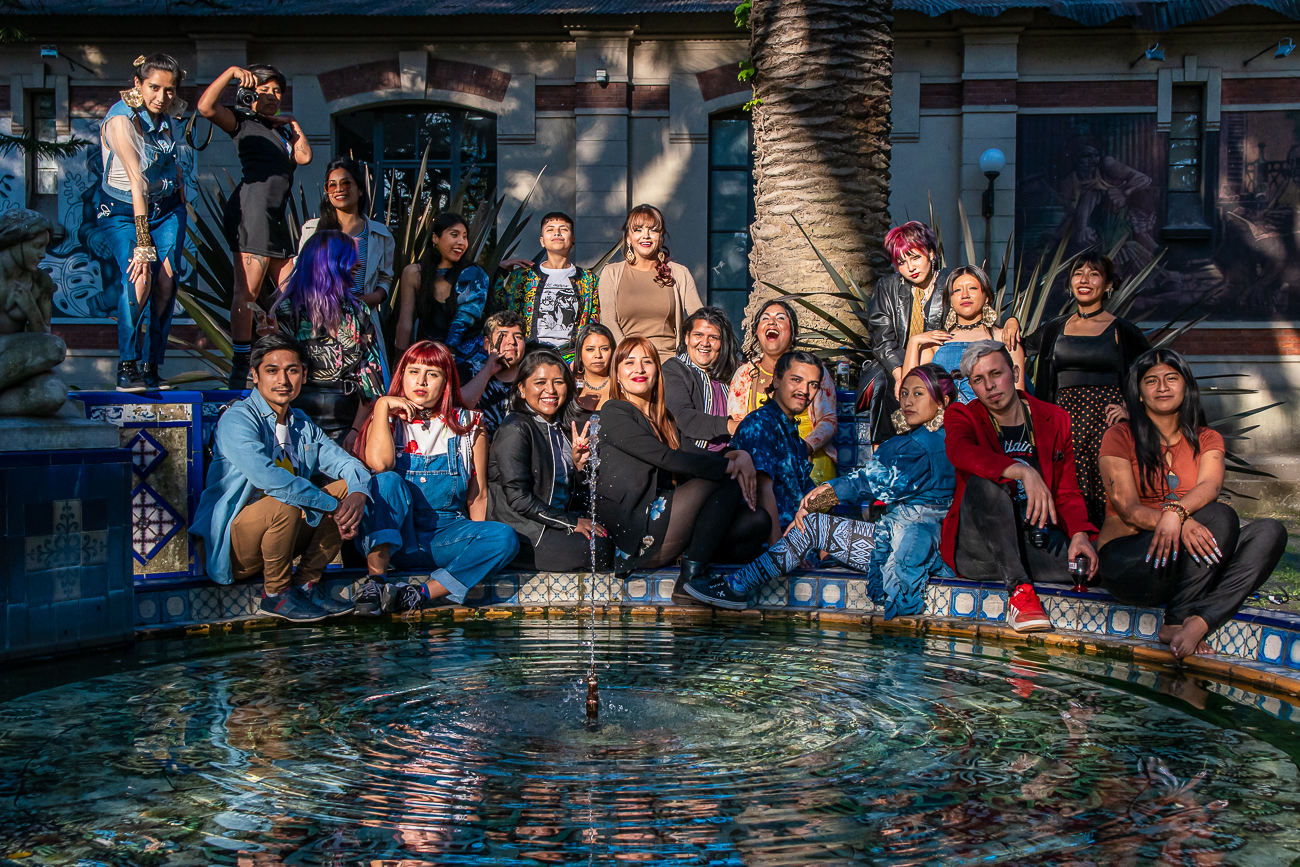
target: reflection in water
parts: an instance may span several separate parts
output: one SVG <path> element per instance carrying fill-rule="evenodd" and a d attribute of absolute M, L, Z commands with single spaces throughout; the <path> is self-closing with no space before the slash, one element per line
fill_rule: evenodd
<path fill-rule="evenodd" d="M 0 855 L 27 864 L 425 865 L 649 862 L 683 864 L 1290 864 L 1300 852 L 1295 730 L 1271 719 L 1268 741 L 1193 706 L 1224 705 L 1192 681 L 1167 675 L 1152 693 L 1104 678 L 1104 663 L 1068 658 L 1049 665 L 1025 652 L 798 628 L 601 624 L 601 726 L 586 727 L 584 627 L 576 622 L 506 622 L 447 626 L 384 624 L 191 641 L 164 663 L 49 689 L 0 704 Z"/>

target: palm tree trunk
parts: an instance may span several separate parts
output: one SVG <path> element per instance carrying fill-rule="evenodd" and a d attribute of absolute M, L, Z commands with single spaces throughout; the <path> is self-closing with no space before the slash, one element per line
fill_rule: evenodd
<path fill-rule="evenodd" d="M 867 291 L 891 266 L 881 244 L 891 222 L 888 212 L 893 42 L 891 0 L 754 0 L 751 15 L 751 56 L 755 66 L 754 97 L 762 102 L 754 110 L 756 216 L 750 265 L 756 284 L 746 314 L 750 321 L 762 303 L 776 294 L 761 284 L 764 280 L 790 291 L 834 291 L 828 276 L 790 215 L 796 215 L 826 257 Z M 814 303 L 838 311 L 847 309 L 842 301 L 822 298 Z M 801 318 L 812 324 L 812 313 L 800 309 Z"/>

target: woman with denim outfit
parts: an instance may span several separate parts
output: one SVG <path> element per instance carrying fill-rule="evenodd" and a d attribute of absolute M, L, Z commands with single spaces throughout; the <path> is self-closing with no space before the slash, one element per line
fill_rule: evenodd
<path fill-rule="evenodd" d="M 107 113 L 100 127 L 103 170 L 99 196 L 98 220 L 110 242 L 123 279 L 117 310 L 119 356 L 117 391 L 137 392 L 161 387 L 159 372 L 165 353 L 186 226 L 184 183 L 174 137 L 174 119 L 186 106 L 176 96 L 184 73 L 175 59 L 162 53 L 136 59 L 133 85 Z M 137 334 L 148 317 L 143 336 Z"/>
<path fill-rule="evenodd" d="M 358 615 L 418 609 L 425 601 L 443 599 L 463 604 L 468 590 L 514 559 L 519 546 L 513 527 L 486 519 L 488 444 L 480 429 L 480 413 L 465 409 L 453 356 L 446 346 L 430 341 L 420 341 L 405 352 L 398 364 L 387 395 L 378 400 L 357 441 L 356 452 L 376 474 L 377 498 L 363 519 L 360 546 L 366 554 L 369 576 L 355 600 Z M 405 570 L 432 570 L 425 580 L 387 585 L 385 577 L 389 565 Z"/>
<path fill-rule="evenodd" d="M 893 422 L 901 432 L 876 449 L 869 464 L 855 472 L 816 487 L 806 495 L 784 538 L 746 567 L 725 578 L 727 588 L 703 600 L 718 607 L 744 609 L 748 599 L 764 582 L 793 570 L 813 551 L 827 551 L 837 562 L 866 573 L 869 595 L 883 607 L 885 619 L 919 614 L 924 611 L 926 586 L 931 575 L 953 576 L 940 557 L 940 532 L 954 492 L 955 474 L 945 452 L 942 409 L 957 396 L 952 377 L 936 365 L 928 364 L 913 369 L 903 379 L 900 390 L 901 406 Z M 873 524 L 821 513 L 840 502 L 859 503 L 877 500 L 886 503 L 885 515 Z"/>

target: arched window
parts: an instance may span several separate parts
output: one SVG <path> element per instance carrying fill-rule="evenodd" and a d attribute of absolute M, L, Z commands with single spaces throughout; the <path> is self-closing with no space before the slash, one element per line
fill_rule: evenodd
<path fill-rule="evenodd" d="M 753 160 L 753 135 L 750 115 L 742 111 L 714 114 L 710 119 L 709 154 L 709 188 L 708 211 L 709 233 L 708 303 L 723 308 L 739 336 L 742 331 L 744 312 L 752 286 L 748 258 L 752 244 L 750 230 L 754 217 Z"/>
<path fill-rule="evenodd" d="M 466 194 L 466 218 L 471 217 L 474 205 L 484 200 L 496 182 L 496 117 L 489 113 L 463 109 L 413 105 L 360 110 L 336 117 L 335 153 L 364 161 L 379 179 L 374 212 L 383 213 L 387 209 L 390 190 L 409 207 L 426 147 L 429 154 L 421 201 L 413 204 L 422 213 L 431 194 L 437 196 L 433 212 L 444 211 L 463 182 L 472 174 Z"/>

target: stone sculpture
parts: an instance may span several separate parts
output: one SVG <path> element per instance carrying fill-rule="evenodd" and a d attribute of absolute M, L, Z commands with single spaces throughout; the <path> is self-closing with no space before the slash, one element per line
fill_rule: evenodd
<path fill-rule="evenodd" d="M 51 239 L 51 225 L 40 213 L 25 209 L 13 209 L 0 214 L 0 416 L 53 416 L 67 401 L 68 387 L 53 370 L 67 355 L 64 341 L 50 332 L 55 286 L 50 277 L 38 267 L 44 258 Z"/>

